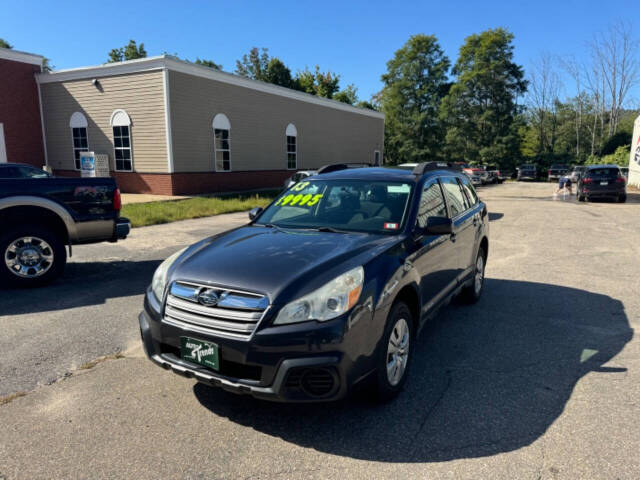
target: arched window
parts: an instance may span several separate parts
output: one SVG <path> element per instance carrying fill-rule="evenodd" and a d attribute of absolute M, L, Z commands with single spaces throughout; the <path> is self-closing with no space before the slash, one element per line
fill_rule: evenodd
<path fill-rule="evenodd" d="M 116 171 L 132 171 L 131 127 L 131 121 L 129 116 L 124 110 L 118 109 L 113 112 L 111 116 L 110 123 L 113 129 L 115 168 Z"/>
<path fill-rule="evenodd" d="M 286 140 L 287 162 L 287 169 L 297 169 L 297 131 L 296 126 L 290 123 L 286 128 Z"/>
<path fill-rule="evenodd" d="M 80 153 L 88 151 L 88 141 L 87 128 L 88 124 L 85 116 L 79 112 L 74 112 L 71 116 L 69 125 L 72 133 L 72 144 L 75 170 L 80 170 L 81 167 L 80 162 Z"/>
<path fill-rule="evenodd" d="M 214 149 L 215 171 L 231 171 L 230 148 L 230 131 L 231 127 L 228 119 L 224 114 L 220 113 L 213 118 L 212 127 L 214 131 Z"/>

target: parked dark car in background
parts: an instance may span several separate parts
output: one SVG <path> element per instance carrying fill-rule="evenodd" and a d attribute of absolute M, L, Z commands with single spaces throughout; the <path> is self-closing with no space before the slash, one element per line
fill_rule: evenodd
<path fill-rule="evenodd" d="M 64 178 L 52 177 L 35 167 L 12 164 L 0 165 L 0 284 L 7 286 L 33 286 L 42 285 L 55 279 L 63 272 L 67 257 L 65 245 L 78 244 L 113 241 L 126 238 L 130 230 L 129 220 L 120 217 L 121 200 L 119 191 L 114 178 Z M 15 168 L 20 172 L 26 172 L 26 176 L 14 177 Z"/>
<path fill-rule="evenodd" d="M 586 167 L 578 183 L 577 192 L 578 201 L 583 201 L 598 198 L 607 198 L 616 200 L 621 203 L 625 202 L 627 197 L 626 190 L 626 180 L 617 165 L 597 165 Z"/>
<path fill-rule="evenodd" d="M 507 178 L 505 175 L 497 165 L 489 165 L 485 167 L 488 174 L 488 183 L 501 183 Z"/>
<path fill-rule="evenodd" d="M 517 168 L 517 181 L 528 180 L 537 180 L 537 166 L 530 164 L 524 164 Z"/>
<path fill-rule="evenodd" d="M 208 238 L 172 255 L 159 266 L 147 291 L 139 321 L 146 355 L 156 364 L 203 383 L 265 399 L 296 402 L 334 400 L 345 396 L 356 384 L 371 383 L 383 400 L 398 393 L 406 380 L 420 327 L 456 294 L 473 303 L 481 295 L 489 243 L 489 223 L 486 205 L 479 199 L 468 178 L 450 164 L 420 164 L 412 171 L 396 168 L 370 168 L 348 169 L 346 165 L 332 165 L 319 170 L 318 174 L 293 186 L 265 209 L 252 209 L 248 225 Z"/>
<path fill-rule="evenodd" d="M 558 181 L 562 177 L 568 174 L 570 170 L 569 166 L 564 164 L 554 164 L 548 169 L 547 174 L 547 181 Z"/>

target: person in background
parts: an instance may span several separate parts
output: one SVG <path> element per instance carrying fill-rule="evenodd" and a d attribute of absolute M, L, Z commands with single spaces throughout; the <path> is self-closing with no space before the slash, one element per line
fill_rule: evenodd
<path fill-rule="evenodd" d="M 558 195 L 561 192 L 565 192 L 565 194 L 568 189 L 569 195 L 573 195 L 572 188 L 572 183 L 570 177 L 567 175 L 563 175 L 565 176 L 560 177 L 557 190 L 554 193 L 554 195 Z"/>

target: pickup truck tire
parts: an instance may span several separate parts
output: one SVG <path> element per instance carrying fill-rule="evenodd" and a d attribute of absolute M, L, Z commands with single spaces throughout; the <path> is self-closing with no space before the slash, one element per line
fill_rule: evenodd
<path fill-rule="evenodd" d="M 482 248 L 479 248 L 475 261 L 472 277 L 471 284 L 463 288 L 460 297 L 463 302 L 467 304 L 472 304 L 478 302 L 483 290 L 484 278 L 486 263 L 486 254 Z"/>
<path fill-rule="evenodd" d="M 398 301 L 392 307 L 390 311 L 380 345 L 377 362 L 375 391 L 377 398 L 380 402 L 386 402 L 392 399 L 401 391 L 406 380 L 412 356 L 413 346 L 413 337 L 415 330 L 413 326 L 414 319 L 410 309 L 404 302 Z"/>
<path fill-rule="evenodd" d="M 16 226 L 0 234 L 0 284 L 9 287 L 34 287 L 44 285 L 51 282 L 62 274 L 66 263 L 66 252 L 64 243 L 61 237 L 53 230 L 44 226 L 27 224 Z"/>
<path fill-rule="evenodd" d="M 617 200 L 618 203 L 625 203 L 627 199 L 627 195 L 625 194 L 621 195 L 620 195 Z"/>

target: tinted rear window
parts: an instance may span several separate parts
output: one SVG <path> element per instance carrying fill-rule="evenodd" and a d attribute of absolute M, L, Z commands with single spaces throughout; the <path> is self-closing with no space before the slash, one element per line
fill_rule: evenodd
<path fill-rule="evenodd" d="M 587 171 L 587 176 L 602 177 L 614 177 L 618 176 L 619 172 L 619 168 L 599 168 L 597 169 L 591 169 Z"/>

